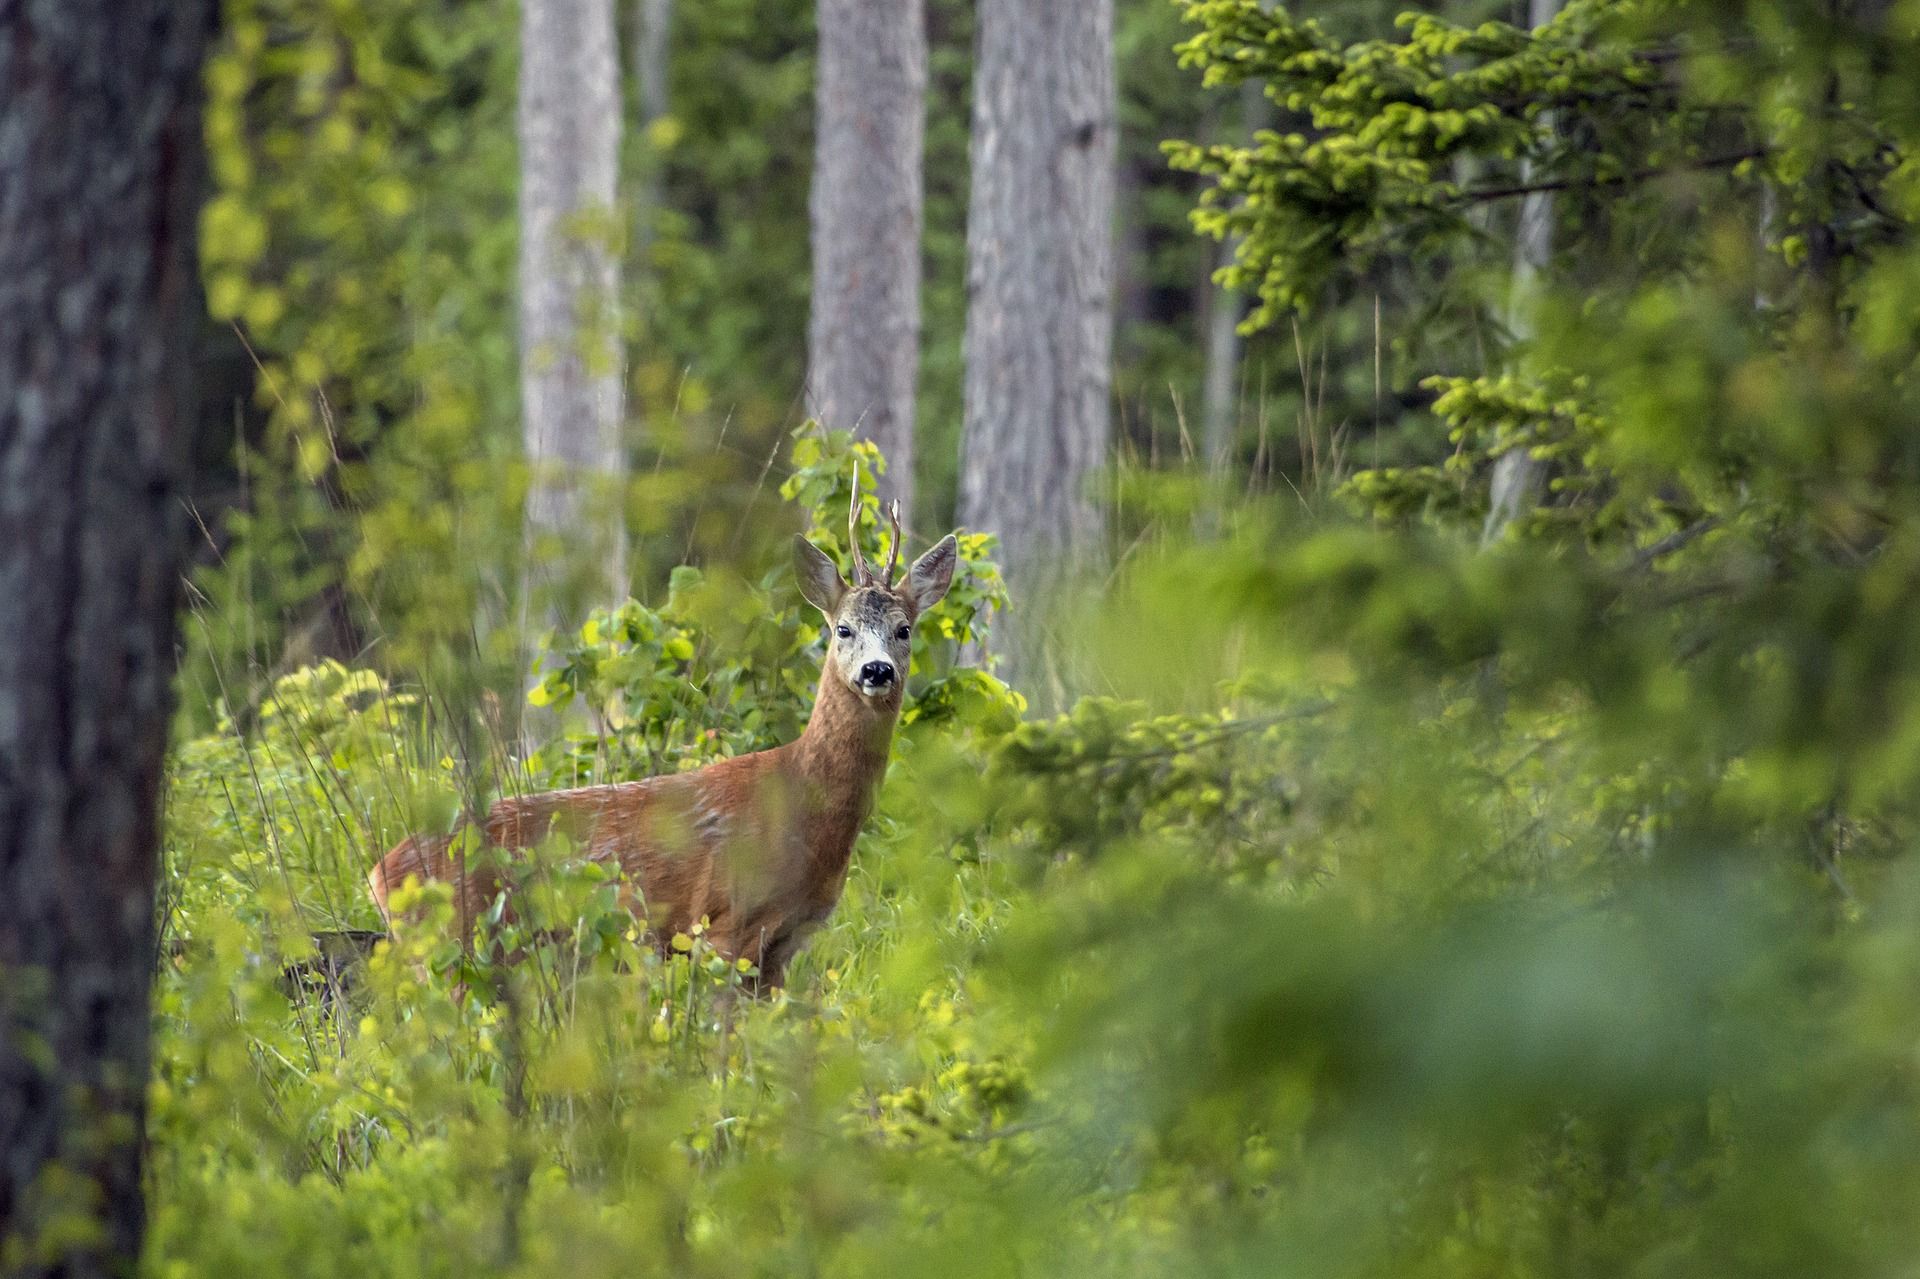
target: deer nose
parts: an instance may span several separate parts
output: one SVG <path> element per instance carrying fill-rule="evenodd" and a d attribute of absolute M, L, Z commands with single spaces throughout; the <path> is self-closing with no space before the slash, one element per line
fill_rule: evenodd
<path fill-rule="evenodd" d="M 883 685 L 891 683 L 895 676 L 895 669 L 889 661 L 872 661 L 863 665 L 860 671 L 861 682 L 866 684 Z"/>

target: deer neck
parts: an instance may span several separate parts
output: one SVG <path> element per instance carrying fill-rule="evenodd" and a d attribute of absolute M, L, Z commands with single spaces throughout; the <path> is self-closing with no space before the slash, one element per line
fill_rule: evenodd
<path fill-rule="evenodd" d="M 850 824 L 849 840 L 869 811 L 887 764 L 891 738 L 899 711 L 897 688 L 892 698 L 877 703 L 851 690 L 830 669 L 823 672 L 810 720 L 794 745 L 794 759 L 818 814 L 843 818 Z"/>

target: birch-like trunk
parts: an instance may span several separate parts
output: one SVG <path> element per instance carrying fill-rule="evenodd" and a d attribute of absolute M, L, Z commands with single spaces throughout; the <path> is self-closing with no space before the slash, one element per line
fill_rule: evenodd
<path fill-rule="evenodd" d="M 0 1268 L 10 1276 L 135 1274 L 144 1226 L 142 1164 L 159 838 L 158 801 L 170 713 L 193 397 L 189 377 L 198 303 L 193 261 L 199 210 L 201 64 L 212 21 L 209 0 L 16 0 L 0 4 L 0 990 Z"/>
<path fill-rule="evenodd" d="M 520 154 L 520 343 L 524 450 L 530 471 L 526 508 L 528 567 L 524 596 L 531 620 L 558 622 L 586 601 L 615 601 L 626 592 L 620 491 L 624 468 L 617 287 L 616 181 L 620 130 L 619 83 L 613 0 L 522 0 L 518 119 Z"/>
<path fill-rule="evenodd" d="M 1015 608 L 1033 615 L 1045 606 L 1059 570 L 1099 561 L 1105 540 L 1104 507 L 1091 485 L 1111 452 L 1110 394 L 1114 272 L 1113 222 L 1116 140 L 1112 0 L 981 0 L 975 76 L 968 256 L 964 437 L 959 502 L 961 524 L 1000 535 L 1004 568 Z M 1017 677 L 1025 666 L 1039 679 L 1039 637 L 1028 623 L 996 641 Z"/>
<path fill-rule="evenodd" d="M 1535 332 L 1540 281 L 1553 249 L 1554 201 L 1552 193 L 1535 191 L 1524 196 L 1517 223 L 1510 288 L 1508 329 L 1517 342 L 1527 342 Z M 1511 450 L 1497 459 L 1492 476 L 1490 505 L 1482 534 L 1483 545 L 1498 540 L 1509 524 L 1540 502 L 1546 481 L 1545 466 L 1520 450 Z M 1529 24 L 1536 30 L 1552 21 L 1561 8 L 1562 0 L 1529 0 Z M 1523 185 L 1534 178 L 1534 169 L 1523 160 L 1519 176 Z M 1552 129 L 1550 117 L 1541 127 Z"/>
<path fill-rule="evenodd" d="M 922 0 L 820 0 L 816 116 L 816 152 L 810 203 L 813 254 L 808 396 L 810 413 L 830 428 L 847 428 L 877 444 L 890 466 L 878 486 L 882 499 L 898 497 L 904 509 L 911 506 L 914 464 L 914 404 L 917 390 L 927 44 Z"/>

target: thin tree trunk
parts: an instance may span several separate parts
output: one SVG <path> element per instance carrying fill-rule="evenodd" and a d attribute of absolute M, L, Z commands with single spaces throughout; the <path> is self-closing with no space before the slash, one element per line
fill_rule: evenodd
<path fill-rule="evenodd" d="M 158 797 L 169 715 L 192 397 L 189 384 L 200 147 L 199 78 L 211 17 L 210 0 L 15 0 L 0 4 L 0 600 L 0 910 L 0 1266 L 10 1275 L 106 1276 L 134 1273 L 144 1227 L 141 1174 L 159 838 Z"/>
<path fill-rule="evenodd" d="M 849 428 L 878 446 L 890 465 L 877 486 L 883 499 L 895 497 L 908 509 L 913 495 L 915 395 L 917 391 L 923 198 L 922 158 L 927 74 L 927 43 L 922 0 L 820 0 L 816 117 L 816 157 L 811 194 L 813 269 L 809 343 L 809 404 L 811 413 L 831 428 Z"/>
<path fill-rule="evenodd" d="M 1236 294 L 1214 283 L 1208 308 L 1203 387 L 1202 445 L 1205 462 L 1211 473 L 1223 472 L 1232 452 L 1239 405 L 1239 375 L 1244 342 L 1237 328 L 1244 318 L 1245 302 Z M 1253 134 L 1271 123 L 1271 105 L 1259 80 L 1249 80 L 1241 86 L 1241 118 L 1243 138 L 1250 140 Z M 1219 245 L 1216 266 L 1223 268 L 1231 264 L 1239 241 L 1231 240 Z"/>
<path fill-rule="evenodd" d="M 1534 191 L 1524 197 L 1519 214 L 1511 276 L 1508 329 L 1517 341 L 1530 341 L 1535 329 L 1540 277 L 1548 263 L 1553 249 L 1554 198 L 1551 192 Z M 1521 450 L 1510 450 L 1496 461 L 1491 482 L 1490 508 L 1481 534 L 1484 545 L 1496 541 L 1514 520 L 1538 504 L 1544 492 L 1546 467 Z M 1561 8 L 1562 0 L 1529 0 L 1529 25 L 1536 30 L 1552 21 Z M 1525 186 L 1532 178 L 1531 165 L 1523 160 L 1519 182 Z M 1550 117 L 1542 127 L 1553 128 Z"/>
<path fill-rule="evenodd" d="M 1209 287 L 1204 355 L 1205 359 L 1202 392 L 1202 457 L 1210 475 L 1223 475 L 1232 452 L 1238 412 L 1239 371 L 1244 343 L 1238 327 L 1244 317 L 1245 304 L 1237 294 L 1215 283 Z M 1234 255 L 1234 244 L 1222 243 L 1217 250 L 1215 268 L 1230 266 Z"/>
<path fill-rule="evenodd" d="M 669 53 L 674 0 L 635 0 L 632 78 L 635 86 L 637 124 L 642 137 L 650 143 L 655 125 L 667 116 L 669 108 Z M 659 160 L 650 151 L 634 186 L 633 245 L 630 256 L 640 274 L 645 274 L 660 198 L 661 180 Z"/>
<path fill-rule="evenodd" d="M 1777 301 L 1772 289 L 1772 274 L 1769 268 L 1771 255 L 1779 236 L 1780 208 L 1779 192 L 1771 177 L 1763 174 L 1760 193 L 1756 233 L 1758 263 L 1757 267 L 1754 306 L 1757 311 L 1765 311 L 1775 306 Z"/>
<path fill-rule="evenodd" d="M 1065 566 L 1098 561 L 1105 538 L 1104 508 L 1090 486 L 1110 454 L 1114 172 L 1116 132 L 1112 0 L 981 0 L 973 120 L 964 427 L 959 509 L 963 525 L 1000 534 L 1005 572 L 1016 608 L 1036 614 Z M 1029 620 L 998 643 L 1016 677 L 1028 666 L 1037 687 L 1039 639 Z"/>
<path fill-rule="evenodd" d="M 518 122 L 521 179 L 519 280 L 523 439 L 530 472 L 526 508 L 529 562 L 525 596 L 532 618 L 559 621 L 586 600 L 613 600 L 625 595 L 624 544 L 618 489 L 624 472 L 619 335 L 617 319 L 616 185 L 621 114 L 613 0 L 522 0 Z"/>

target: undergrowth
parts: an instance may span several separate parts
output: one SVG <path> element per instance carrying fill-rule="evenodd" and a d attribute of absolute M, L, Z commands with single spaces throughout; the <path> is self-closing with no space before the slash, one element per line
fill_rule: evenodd
<path fill-rule="evenodd" d="M 601 611 L 545 649 L 532 694 L 566 729 L 528 754 L 498 717 L 452 732 L 446 694 L 338 662 L 290 672 L 174 752 L 168 796 L 166 939 L 157 996 L 148 1267 L 154 1275 L 797 1274 L 1508 1274 L 1891 1273 L 1909 1254 L 1920 1120 L 1914 883 L 1893 814 L 1832 813 L 1816 834 L 1848 864 L 1807 860 L 1807 825 L 1741 783 L 1765 736 L 1724 708 L 1710 751 L 1658 719 L 1672 677 L 1607 655 L 1688 620 L 1620 605 L 1578 638 L 1550 616 L 1485 606 L 1490 585 L 1549 600 L 1539 561 L 1454 538 L 1373 539 L 1328 511 L 1309 529 L 1243 518 L 1201 548 L 1168 538 L 1060 621 L 1114 690 L 1040 719 L 989 672 L 953 662 L 1002 599 L 987 537 L 963 540 L 964 574 L 923 630 L 891 767 L 838 908 L 772 997 L 754 998 L 697 929 L 652 946 L 599 870 L 554 842 L 519 864 L 521 921 L 463 946 L 443 888 L 415 889 L 428 919 L 331 982 L 313 978 L 328 934 L 378 928 L 363 875 L 403 833 L 452 829 L 462 813 L 504 792 L 641 777 L 784 741 L 802 724 L 822 644 L 784 574 L 681 569 L 664 601 Z M 786 494 L 803 511 L 844 511 L 845 438 L 803 456 Z"/>

